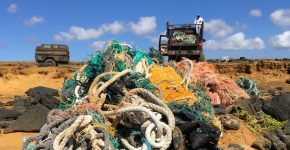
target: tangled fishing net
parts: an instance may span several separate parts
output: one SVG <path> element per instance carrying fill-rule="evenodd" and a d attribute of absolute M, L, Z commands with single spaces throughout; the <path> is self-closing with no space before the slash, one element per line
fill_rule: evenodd
<path fill-rule="evenodd" d="M 176 72 L 174 68 L 170 66 L 163 68 L 156 65 L 153 65 L 153 66 L 150 71 L 150 72 L 153 76 L 149 78 L 152 83 L 160 87 L 162 92 L 162 97 L 165 101 L 169 101 L 184 102 L 188 103 L 188 105 L 193 105 L 194 103 L 197 99 L 193 93 L 188 91 L 181 83 L 182 83 L 182 79 Z"/>
<path fill-rule="evenodd" d="M 244 90 L 247 94 L 251 96 L 255 96 L 259 97 L 260 95 L 259 90 L 257 88 L 256 83 L 252 81 L 248 78 L 246 78 L 240 77 L 236 82 L 236 83 L 240 88 L 244 89 Z"/>
<path fill-rule="evenodd" d="M 205 62 L 201 62 L 195 63 L 185 58 L 184 57 L 181 61 L 176 63 L 177 66 L 189 81 L 189 83 L 193 83 L 199 86 L 202 90 L 206 91 L 207 95 L 212 99 L 211 103 L 214 104 L 225 104 L 227 107 L 227 109 L 233 106 L 234 104 L 238 99 L 238 98 L 242 97 L 246 99 L 250 98 L 251 97 L 232 80 L 220 77 L 219 74 L 215 73 L 215 69 L 213 65 L 212 64 L 208 64 Z"/>
<path fill-rule="evenodd" d="M 35 149 L 39 148 L 48 149 L 136 149 L 144 150 L 147 149 L 167 149 L 170 145 L 172 141 L 172 132 L 175 127 L 175 114 L 181 113 L 193 116 L 192 119 L 201 121 L 218 129 L 221 129 L 220 122 L 216 119 L 211 103 L 218 103 L 217 97 L 221 103 L 226 103 L 229 107 L 240 96 L 248 96 L 245 92 L 236 87 L 234 82 L 223 80 L 214 73 L 213 67 L 204 63 L 189 65 L 183 62 L 179 62 L 176 66 L 172 64 L 166 67 L 159 66 L 157 61 L 144 51 L 131 46 L 127 44 L 122 44 L 117 41 L 110 41 L 105 49 L 96 55 L 91 55 L 84 61 L 85 65 L 75 72 L 73 77 L 64 81 L 61 91 L 62 99 L 63 103 L 59 105 L 59 109 L 51 111 L 47 117 L 47 123 L 43 125 L 38 136 L 27 138 L 24 142 L 23 149 Z M 215 97 L 210 94 L 214 92 L 219 94 Z M 208 91 L 202 91 L 204 87 Z M 190 73 L 187 69 L 191 68 Z M 201 88 L 195 85 L 199 84 Z M 34 144 L 30 143 L 34 140 Z M 212 90 L 216 87 L 215 91 Z"/>

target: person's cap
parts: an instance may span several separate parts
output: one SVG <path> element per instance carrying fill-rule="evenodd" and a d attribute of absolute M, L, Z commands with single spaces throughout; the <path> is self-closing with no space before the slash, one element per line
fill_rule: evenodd
<path fill-rule="evenodd" d="M 197 16 L 200 16 L 200 14 L 197 14 Z"/>

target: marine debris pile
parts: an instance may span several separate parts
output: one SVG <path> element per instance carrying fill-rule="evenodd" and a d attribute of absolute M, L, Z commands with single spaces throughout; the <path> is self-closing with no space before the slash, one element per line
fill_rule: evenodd
<path fill-rule="evenodd" d="M 214 70 L 213 66 L 204 62 L 195 63 L 185 58 L 179 62 L 168 62 L 168 64 L 159 64 L 159 61 L 151 57 L 144 51 L 131 46 L 127 44 L 122 44 L 117 41 L 110 41 L 105 49 L 96 55 L 91 55 L 85 61 L 85 65 L 75 72 L 73 77 L 65 80 L 61 92 L 62 102 L 57 109 L 50 110 L 48 114 L 46 123 L 42 126 L 38 135 L 24 139 L 23 149 L 102 149 L 106 150 L 113 149 L 135 149 L 144 150 L 159 149 L 163 150 L 168 149 L 196 149 L 200 148 L 217 149 L 221 149 L 218 145 L 219 139 L 222 135 L 223 128 L 221 123 L 216 116 L 213 104 L 221 105 L 225 105 L 225 110 L 231 108 L 239 98 L 249 99 L 251 95 L 259 95 L 254 83 L 246 79 L 241 79 L 237 82 L 227 79 L 221 78 Z"/>

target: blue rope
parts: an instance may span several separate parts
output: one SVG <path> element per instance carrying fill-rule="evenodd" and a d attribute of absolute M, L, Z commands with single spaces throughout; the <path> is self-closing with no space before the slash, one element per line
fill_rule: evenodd
<path fill-rule="evenodd" d="M 248 95 L 253 96 L 260 96 L 260 94 L 256 86 L 256 83 L 247 78 L 244 78 L 240 77 L 236 82 L 237 85 L 245 91 Z"/>

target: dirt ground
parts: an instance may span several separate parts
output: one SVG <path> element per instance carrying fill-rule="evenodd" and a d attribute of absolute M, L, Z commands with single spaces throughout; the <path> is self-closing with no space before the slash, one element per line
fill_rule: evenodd
<path fill-rule="evenodd" d="M 34 62 L 0 62 L 0 101 L 5 102 L 13 100 L 14 95 L 25 96 L 25 92 L 30 88 L 38 86 L 43 86 L 56 89 L 60 89 L 64 80 L 64 77 L 72 77 L 74 70 L 80 68 L 83 64 L 78 63 L 56 67 L 37 67 Z M 216 70 L 222 76 L 235 80 L 241 77 L 247 77 L 256 82 L 260 92 L 266 92 L 269 90 L 277 91 L 274 89 L 278 86 L 285 88 L 281 92 L 290 92 L 290 84 L 286 84 L 285 82 L 290 76 L 286 71 L 290 64 L 290 62 L 268 61 L 249 63 L 245 62 L 241 63 L 233 63 L 215 64 Z M 251 132 L 243 121 L 241 121 L 241 126 L 239 130 L 225 131 L 219 142 L 219 146 L 223 147 L 227 147 L 229 143 L 235 143 L 245 147 L 247 149 L 251 149 L 246 147 L 251 145 L 257 136 Z M 22 143 L 22 139 L 26 136 L 33 136 L 39 133 L 25 133 L 17 132 L 6 134 L 0 133 L 0 149 L 12 150 L 21 149 Z"/>

